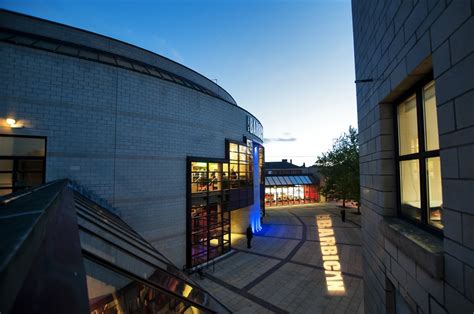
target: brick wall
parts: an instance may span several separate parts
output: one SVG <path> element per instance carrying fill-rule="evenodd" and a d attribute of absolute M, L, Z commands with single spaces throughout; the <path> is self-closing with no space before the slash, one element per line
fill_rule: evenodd
<path fill-rule="evenodd" d="M 0 119 L 11 115 L 26 126 L 22 129 L 10 129 L 4 125 L 0 127 L 0 134 L 42 135 L 47 137 L 46 181 L 67 177 L 76 180 L 120 209 L 124 219 L 180 267 L 185 263 L 186 156 L 225 158 L 225 138 L 241 141 L 243 137 L 254 138 L 246 130 L 246 112 L 240 108 L 208 95 L 189 88 L 135 72 L 103 64 L 0 42 Z"/>
<path fill-rule="evenodd" d="M 473 313 L 474 303 L 474 151 L 474 0 L 392 0 L 388 1 L 352 0 L 356 79 L 373 79 L 372 82 L 357 84 L 357 102 L 360 139 L 360 163 L 364 250 L 365 309 L 369 313 L 389 312 L 393 308 L 387 295 L 390 291 L 389 280 L 412 309 L 421 313 Z M 395 99 L 432 71 L 436 85 L 442 175 L 444 236 L 442 240 L 444 267 L 443 277 L 437 279 L 431 275 L 411 256 L 406 256 L 401 249 L 382 234 L 379 227 L 383 220 L 397 215 L 396 204 L 397 196 L 394 151 L 394 139 L 393 108 Z"/>
<path fill-rule="evenodd" d="M 53 22 L 5 10 L 0 9 L 0 27 L 4 27 L 28 33 L 40 35 L 97 49 L 144 62 L 145 63 L 159 67 L 170 72 L 184 77 L 196 83 L 205 87 L 214 92 L 231 103 L 236 104 L 235 101 L 229 93 L 209 79 L 185 66 L 152 52 L 118 40 L 84 30 Z"/>

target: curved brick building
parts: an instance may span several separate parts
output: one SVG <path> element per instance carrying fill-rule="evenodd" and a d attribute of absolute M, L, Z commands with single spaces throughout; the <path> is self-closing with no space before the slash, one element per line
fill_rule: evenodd
<path fill-rule="evenodd" d="M 250 223 L 255 230 L 260 227 L 261 197 L 261 168 L 263 163 L 262 126 L 253 115 L 237 105 L 232 96 L 215 83 L 189 68 L 151 52 L 117 40 L 68 26 L 7 11 L 0 10 L 0 148 L 1 168 L 0 196 L 61 178 L 73 179 L 80 187 L 92 192 L 118 210 L 121 218 L 180 267 L 186 265 L 189 269 L 230 251 L 230 230 L 241 233 Z"/>

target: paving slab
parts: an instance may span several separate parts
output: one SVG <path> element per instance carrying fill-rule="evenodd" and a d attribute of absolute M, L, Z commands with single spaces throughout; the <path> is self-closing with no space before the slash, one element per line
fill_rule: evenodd
<path fill-rule="evenodd" d="M 346 276 L 343 280 L 346 290 L 343 295 L 330 295 L 327 290 L 326 283 L 326 279 L 323 271 L 289 263 L 281 267 L 279 270 L 268 277 L 249 291 L 252 294 L 292 313 L 345 313 L 350 312 L 350 306 L 353 302 L 357 307 L 362 300 L 362 292 L 363 284 L 361 279 Z"/>
<path fill-rule="evenodd" d="M 247 244 L 245 235 L 236 234 L 232 234 L 232 247 L 243 251 L 251 253 L 253 252 L 281 259 L 287 257 L 290 252 L 296 247 L 300 240 L 281 238 L 265 237 L 255 236 L 252 240 L 252 249 L 247 249 Z"/>
<path fill-rule="evenodd" d="M 209 272 L 204 280 L 196 280 L 234 312 L 243 313 L 363 313 L 363 292 L 360 216 L 349 212 L 345 223 L 341 221 L 337 204 L 314 204 L 280 208 L 266 208 L 267 215 L 263 220 L 263 230 L 253 238 L 251 249 L 247 249 L 245 235 L 232 233 L 232 247 L 235 253 L 215 263 L 215 272 Z M 321 252 L 316 219 L 316 215 L 330 215 L 332 221 L 335 240 L 341 267 L 344 290 L 336 294 L 328 290 Z"/>
<path fill-rule="evenodd" d="M 244 252 L 238 252 L 230 257 L 215 264 L 215 271 L 211 274 L 215 277 L 224 281 L 238 288 L 242 288 L 268 270 L 272 267 L 279 263 L 279 260 L 275 259 L 248 254 Z"/>

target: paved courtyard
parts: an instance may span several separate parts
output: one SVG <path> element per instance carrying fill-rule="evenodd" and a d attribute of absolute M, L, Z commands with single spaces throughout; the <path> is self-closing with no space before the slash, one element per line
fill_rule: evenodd
<path fill-rule="evenodd" d="M 233 251 L 215 263 L 215 270 L 210 267 L 206 271 L 206 278 L 197 281 L 235 313 L 363 313 L 363 294 L 360 216 L 348 213 L 346 223 L 342 222 L 339 214 L 340 208 L 331 204 L 315 204 L 289 207 L 271 208 L 267 210 L 262 231 L 255 234 L 252 244 L 252 249 L 247 249 L 245 235 L 232 234 Z M 341 272 L 326 272 L 323 266 L 322 246 L 329 243 L 319 239 L 323 232 L 334 234 L 338 257 Z M 342 276 L 340 291 L 329 291 L 328 280 L 336 279 L 327 274 L 337 273 Z M 317 215 L 325 215 L 332 223 L 331 229 L 319 230 L 316 220 Z M 331 270 L 339 270 L 338 266 Z M 332 245 L 332 252 L 336 251 Z"/>

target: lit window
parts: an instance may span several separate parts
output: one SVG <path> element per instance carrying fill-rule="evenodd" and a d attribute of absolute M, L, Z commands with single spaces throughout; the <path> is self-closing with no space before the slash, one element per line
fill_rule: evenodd
<path fill-rule="evenodd" d="M 427 226 L 442 230 L 442 191 L 437 114 L 434 81 L 418 89 L 411 95 L 400 103 L 397 107 L 398 138 L 398 170 L 400 181 L 400 204 L 399 209 L 402 216 Z"/>
<path fill-rule="evenodd" d="M 46 139 L 41 137 L 35 137 L 0 135 L 0 196 L 16 192 L 31 187 L 37 186 L 44 183 L 45 169 L 45 161 Z"/>

